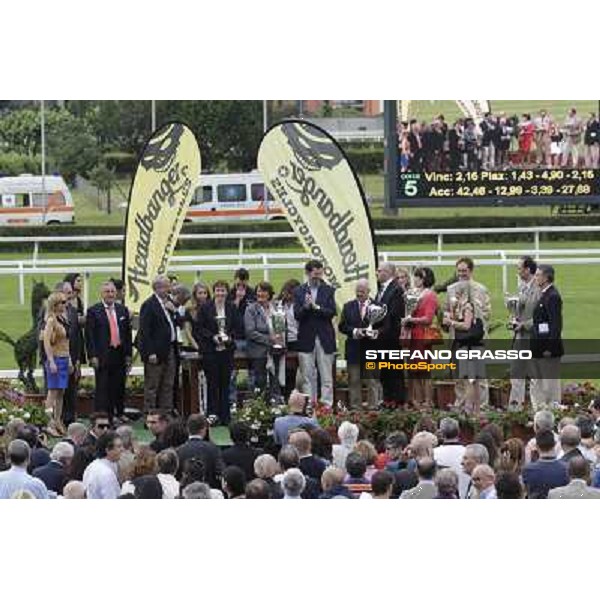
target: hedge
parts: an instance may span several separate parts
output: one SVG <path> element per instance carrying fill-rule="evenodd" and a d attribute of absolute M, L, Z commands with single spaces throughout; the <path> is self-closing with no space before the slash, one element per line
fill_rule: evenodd
<path fill-rule="evenodd" d="M 346 154 L 355 171 L 361 174 L 374 174 L 383 172 L 384 160 L 384 154 L 383 147 L 374 147 L 348 146 L 345 149 Z"/>
<path fill-rule="evenodd" d="M 431 236 L 424 234 L 420 240 L 434 241 L 439 229 L 465 229 L 499 227 L 569 226 L 588 225 L 600 225 L 600 216 L 588 215 L 584 217 L 571 216 L 553 217 L 457 217 L 404 219 L 393 217 L 374 219 L 374 229 L 431 229 Z M 268 234 L 272 232 L 291 231 L 285 220 L 266 222 L 248 222 L 197 224 L 184 224 L 183 233 L 213 233 L 266 232 L 265 237 L 244 241 L 245 248 L 277 248 L 283 245 L 301 248 L 296 240 L 271 238 Z M 112 235 L 124 233 L 121 226 L 100 226 L 58 225 L 43 227 L 0 227 L 0 238 L 4 236 L 58 236 L 75 236 Z M 532 234 L 483 234 L 465 236 L 457 235 L 445 236 L 445 242 L 459 242 L 480 243 L 518 241 L 532 242 Z M 235 239 L 210 239 L 208 240 L 186 240 L 179 243 L 179 249 L 236 249 L 239 242 Z M 120 249 L 123 245 L 119 242 L 110 242 L 98 243 L 84 240 L 75 244 L 69 244 L 67 248 L 76 251 L 96 251 L 102 249 Z M 571 240 L 598 240 L 598 233 L 548 233 L 541 236 L 542 241 Z M 0 246 L 0 251 L 31 251 L 31 243 L 23 243 Z M 380 236 L 377 241 L 382 245 L 397 244 L 402 240 L 396 236 Z M 55 243 L 47 243 L 45 247 L 58 249 Z M 412 242 L 417 240 L 411 237 Z"/>

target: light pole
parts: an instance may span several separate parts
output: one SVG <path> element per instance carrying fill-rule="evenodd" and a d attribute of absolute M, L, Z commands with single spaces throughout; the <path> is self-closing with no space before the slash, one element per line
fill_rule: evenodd
<path fill-rule="evenodd" d="M 41 139 L 41 172 L 42 182 L 41 180 L 42 188 L 42 200 L 44 203 L 45 211 L 47 207 L 46 188 L 45 184 L 46 170 L 46 152 L 45 119 L 45 101 L 41 99 L 40 104 L 40 117 Z"/>
<path fill-rule="evenodd" d="M 267 131 L 268 127 L 268 100 L 263 100 L 263 133 Z"/>
<path fill-rule="evenodd" d="M 155 100 L 151 100 L 151 130 L 153 133 L 156 129 L 156 102 Z"/>

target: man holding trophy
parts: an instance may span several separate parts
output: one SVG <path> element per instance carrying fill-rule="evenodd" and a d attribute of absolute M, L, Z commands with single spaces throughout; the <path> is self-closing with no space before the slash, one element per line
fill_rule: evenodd
<path fill-rule="evenodd" d="M 336 348 L 336 339 L 332 321 L 336 314 L 335 290 L 323 281 L 323 264 L 317 260 L 309 260 L 305 266 L 307 282 L 297 288 L 294 293 L 294 315 L 298 322 L 298 334 L 297 345 L 300 371 L 303 382 L 303 392 L 309 394 L 314 403 L 318 397 L 318 391 L 316 367 L 321 381 L 321 401 L 329 407 L 333 406 L 333 364 Z"/>
<path fill-rule="evenodd" d="M 374 378 L 361 379 L 361 363 L 360 348 L 361 340 L 372 339 L 376 337 L 376 331 L 373 326 L 384 318 L 388 307 L 375 304 L 369 297 L 369 284 L 367 279 L 360 279 L 356 285 L 356 298 L 346 303 L 343 308 L 338 330 L 348 337 L 345 348 L 345 355 L 347 366 L 349 394 L 349 404 L 352 409 L 360 409 L 362 405 L 362 383 L 367 387 L 367 401 L 369 410 L 377 408 L 380 402 L 381 388 L 378 380 Z"/>
<path fill-rule="evenodd" d="M 529 350 L 531 335 L 533 327 L 533 313 L 540 296 L 540 288 L 536 285 L 534 276 L 538 266 L 531 256 L 523 256 L 518 260 L 517 269 L 519 281 L 517 294 L 506 297 L 505 301 L 509 314 L 508 328 L 514 331 L 513 348 L 521 350 Z M 533 378 L 532 363 L 528 361 L 516 360 L 511 365 L 511 387 L 509 405 L 509 410 L 519 410 L 523 408 L 526 389 L 526 377 L 530 378 L 530 395 L 534 397 L 537 380 Z"/>
<path fill-rule="evenodd" d="M 401 319 L 405 316 L 405 303 L 404 294 L 396 279 L 396 266 L 392 263 L 384 262 L 377 268 L 377 277 L 379 284 L 379 290 L 375 300 L 376 304 L 386 307 L 383 318 L 379 321 L 375 337 L 377 347 L 381 349 L 399 349 L 400 345 Z M 404 405 L 406 401 L 405 385 L 402 371 L 383 370 L 379 373 L 382 389 L 383 401 L 388 402 L 396 406 Z"/>
<path fill-rule="evenodd" d="M 261 282 L 256 287 L 256 301 L 248 306 L 244 315 L 244 326 L 247 343 L 246 352 L 255 376 L 255 384 L 261 391 L 268 390 L 269 398 L 280 399 L 281 395 L 281 385 L 285 385 L 285 345 L 286 317 L 281 303 L 273 304 L 274 289 L 269 282 Z"/>
<path fill-rule="evenodd" d="M 226 281 L 219 280 L 213 284 L 213 298 L 202 304 L 198 312 L 198 328 L 200 336 L 200 348 L 202 355 L 203 368 L 207 382 L 207 410 L 211 424 L 218 422 L 223 425 L 228 425 L 230 420 L 229 383 L 234 364 L 235 337 L 241 326 L 239 322 L 240 318 L 238 310 L 234 304 L 228 299 L 229 287 Z"/>

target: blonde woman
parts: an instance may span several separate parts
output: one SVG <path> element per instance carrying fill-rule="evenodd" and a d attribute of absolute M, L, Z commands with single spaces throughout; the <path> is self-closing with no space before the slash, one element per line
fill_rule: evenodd
<path fill-rule="evenodd" d="M 45 370 L 47 381 L 47 390 L 46 409 L 52 412 L 52 419 L 48 428 L 50 434 L 57 437 L 66 434 L 66 429 L 62 421 L 64 391 L 68 386 L 69 376 L 73 371 L 69 348 L 68 325 L 66 313 L 67 298 L 63 293 L 55 292 L 48 297 L 46 320 L 43 332 L 43 340 L 46 357 Z"/>
<path fill-rule="evenodd" d="M 191 298 L 189 304 L 186 308 L 186 312 L 183 329 L 184 343 L 198 351 L 199 349 L 198 334 L 198 316 L 201 306 L 211 298 L 209 286 L 202 282 L 197 282 L 193 285 Z"/>

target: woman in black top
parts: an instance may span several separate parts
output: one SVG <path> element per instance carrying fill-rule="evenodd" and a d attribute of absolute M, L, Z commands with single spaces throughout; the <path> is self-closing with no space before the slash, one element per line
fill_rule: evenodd
<path fill-rule="evenodd" d="M 585 163 L 587 168 L 599 168 L 600 150 L 600 122 L 595 113 L 591 113 L 587 122 L 584 135 L 585 153 Z"/>
<path fill-rule="evenodd" d="M 199 343 L 203 358 L 202 362 L 207 382 L 207 411 L 212 425 L 218 420 L 222 425 L 228 425 L 230 420 L 229 389 L 229 384 L 234 365 L 235 337 L 241 326 L 239 311 L 233 303 L 228 300 L 229 286 L 225 281 L 219 280 L 213 284 L 213 299 L 206 301 L 199 310 L 196 328 L 197 332 L 195 336 Z"/>

